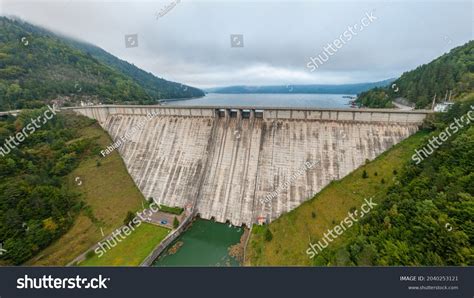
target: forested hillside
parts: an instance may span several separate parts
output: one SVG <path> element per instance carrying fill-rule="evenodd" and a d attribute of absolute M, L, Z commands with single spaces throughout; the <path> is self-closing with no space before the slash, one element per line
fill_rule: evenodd
<path fill-rule="evenodd" d="M 361 93 L 356 101 L 364 107 L 382 108 L 391 106 L 391 101 L 396 98 L 401 97 L 406 98 L 418 108 L 430 108 L 434 96 L 437 95 L 437 102 L 444 100 L 445 96 L 451 94 L 454 100 L 465 97 L 474 91 L 474 41 L 470 41 L 464 45 L 456 48 L 427 64 L 422 65 L 411 71 L 406 72 L 389 86 L 384 88 L 377 88 Z"/>
<path fill-rule="evenodd" d="M 76 48 L 81 50 L 89 54 L 101 62 L 113 68 L 118 70 L 129 77 L 135 80 L 146 92 L 151 97 L 157 99 L 173 99 L 199 97 L 204 96 L 204 92 L 200 89 L 158 78 L 154 75 L 139 68 L 134 65 L 129 63 L 114 56 L 100 48 L 93 45 L 68 38 L 64 38 L 65 42 Z"/>
<path fill-rule="evenodd" d="M 338 250 L 329 248 L 315 260 L 316 264 L 363 265 L 408 265 L 459 266 L 474 265 L 474 222 L 474 162 L 474 126 L 466 124 L 427 159 L 418 164 L 410 162 L 403 168 L 394 186 L 391 187 L 385 195 L 385 200 L 360 222 L 360 233 L 352 235 L 348 243 Z M 430 125 L 435 131 L 430 135 L 437 135 L 457 118 L 466 117 L 468 111 L 474 111 L 474 96 L 468 101 L 453 107 L 448 113 L 439 115 Z"/>
<path fill-rule="evenodd" d="M 112 103 L 123 103 L 156 104 L 160 99 L 169 98 L 186 98 L 204 95 L 201 90 L 161 79 L 111 55 L 97 47 L 59 36 L 43 29 L 17 20 L 11 20 L 5 17 L 0 17 L 0 110 L 4 110 L 28 108 L 36 108 L 51 100 L 60 98 L 67 104 L 76 104 L 81 100 L 93 102 Z"/>
<path fill-rule="evenodd" d="M 65 186 L 64 177 L 72 171 L 83 158 L 97 156 L 100 149 L 94 138 L 81 138 L 79 134 L 80 130 L 92 124 L 94 120 L 72 115 L 58 114 L 50 120 L 45 123 L 18 146 L 13 149 L 8 149 L 6 143 L 7 138 L 14 135 L 28 125 L 31 120 L 43 115 L 43 110 L 25 111 L 16 118 L 0 119 L 0 143 L 4 150 L 0 156 L 0 242 L 8 252 L 0 257 L 0 263 L 13 264 L 20 264 L 27 260 L 44 248 L 70 228 L 76 215 L 81 209 L 86 208 L 76 193 Z"/>

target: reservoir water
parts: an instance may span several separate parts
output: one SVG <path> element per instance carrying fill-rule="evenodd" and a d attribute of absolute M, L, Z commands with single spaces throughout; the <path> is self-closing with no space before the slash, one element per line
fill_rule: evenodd
<path fill-rule="evenodd" d="M 234 245 L 238 244 L 243 233 L 244 229 L 240 227 L 229 227 L 229 225 L 201 219 L 196 219 L 190 228 L 181 235 L 175 242 L 171 244 L 165 252 L 154 262 L 153 266 L 239 266 L 239 262 L 229 254 L 229 248 Z"/>
<path fill-rule="evenodd" d="M 327 108 L 349 109 L 350 107 L 349 103 L 352 99 L 343 97 L 349 94 L 295 94 L 291 93 L 287 94 L 224 94 L 210 93 L 203 97 L 188 100 L 170 101 L 166 103 L 176 105 L 201 106 L 233 106 L 276 107 L 304 107 Z"/>

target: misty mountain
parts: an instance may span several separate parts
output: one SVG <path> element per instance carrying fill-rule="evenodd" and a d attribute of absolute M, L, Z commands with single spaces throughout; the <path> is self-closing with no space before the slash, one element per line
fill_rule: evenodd
<path fill-rule="evenodd" d="M 0 110 L 35 108 L 55 100 L 65 105 L 75 105 L 81 101 L 112 103 L 158 104 L 161 99 L 174 98 L 187 98 L 203 96 L 204 92 L 199 89 L 162 79 L 112 55 L 96 46 L 56 34 L 44 29 L 19 20 L 4 17 L 0 17 Z"/>
<path fill-rule="evenodd" d="M 356 94 L 377 87 L 385 87 L 396 79 L 388 79 L 383 81 L 367 83 L 333 85 L 324 84 L 298 85 L 287 85 L 265 86 L 233 86 L 213 88 L 205 89 L 206 92 L 211 93 L 236 94 L 261 93 L 265 93 L 269 94 L 276 93 L 280 93 L 319 94 Z"/>

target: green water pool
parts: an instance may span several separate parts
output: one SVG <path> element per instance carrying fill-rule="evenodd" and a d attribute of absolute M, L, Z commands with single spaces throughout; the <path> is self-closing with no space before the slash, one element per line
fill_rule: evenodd
<path fill-rule="evenodd" d="M 191 227 L 186 231 L 172 244 L 168 248 L 154 263 L 153 266 L 240 266 L 239 262 L 229 254 L 228 248 L 233 245 L 238 244 L 243 233 L 244 229 L 240 227 L 228 226 L 230 225 L 202 219 L 198 219 L 193 222 Z M 181 242 L 181 246 L 174 254 L 170 254 L 170 248 L 174 246 L 177 242 Z"/>

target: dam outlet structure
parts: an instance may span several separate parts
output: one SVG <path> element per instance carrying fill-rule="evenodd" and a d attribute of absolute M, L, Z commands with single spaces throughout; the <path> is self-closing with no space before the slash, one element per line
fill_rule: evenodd
<path fill-rule="evenodd" d="M 368 109 L 318 109 L 310 108 L 161 106 L 102 105 L 72 108 L 74 112 L 95 119 L 109 134 L 113 140 L 117 141 L 138 125 L 118 149 L 133 180 L 146 198 L 152 197 L 159 204 L 190 208 L 202 218 L 235 225 L 251 225 L 262 221 L 269 222 L 290 211 L 312 197 L 332 181 L 342 178 L 366 162 L 374 158 L 417 131 L 429 111 L 421 110 L 412 111 Z"/>

